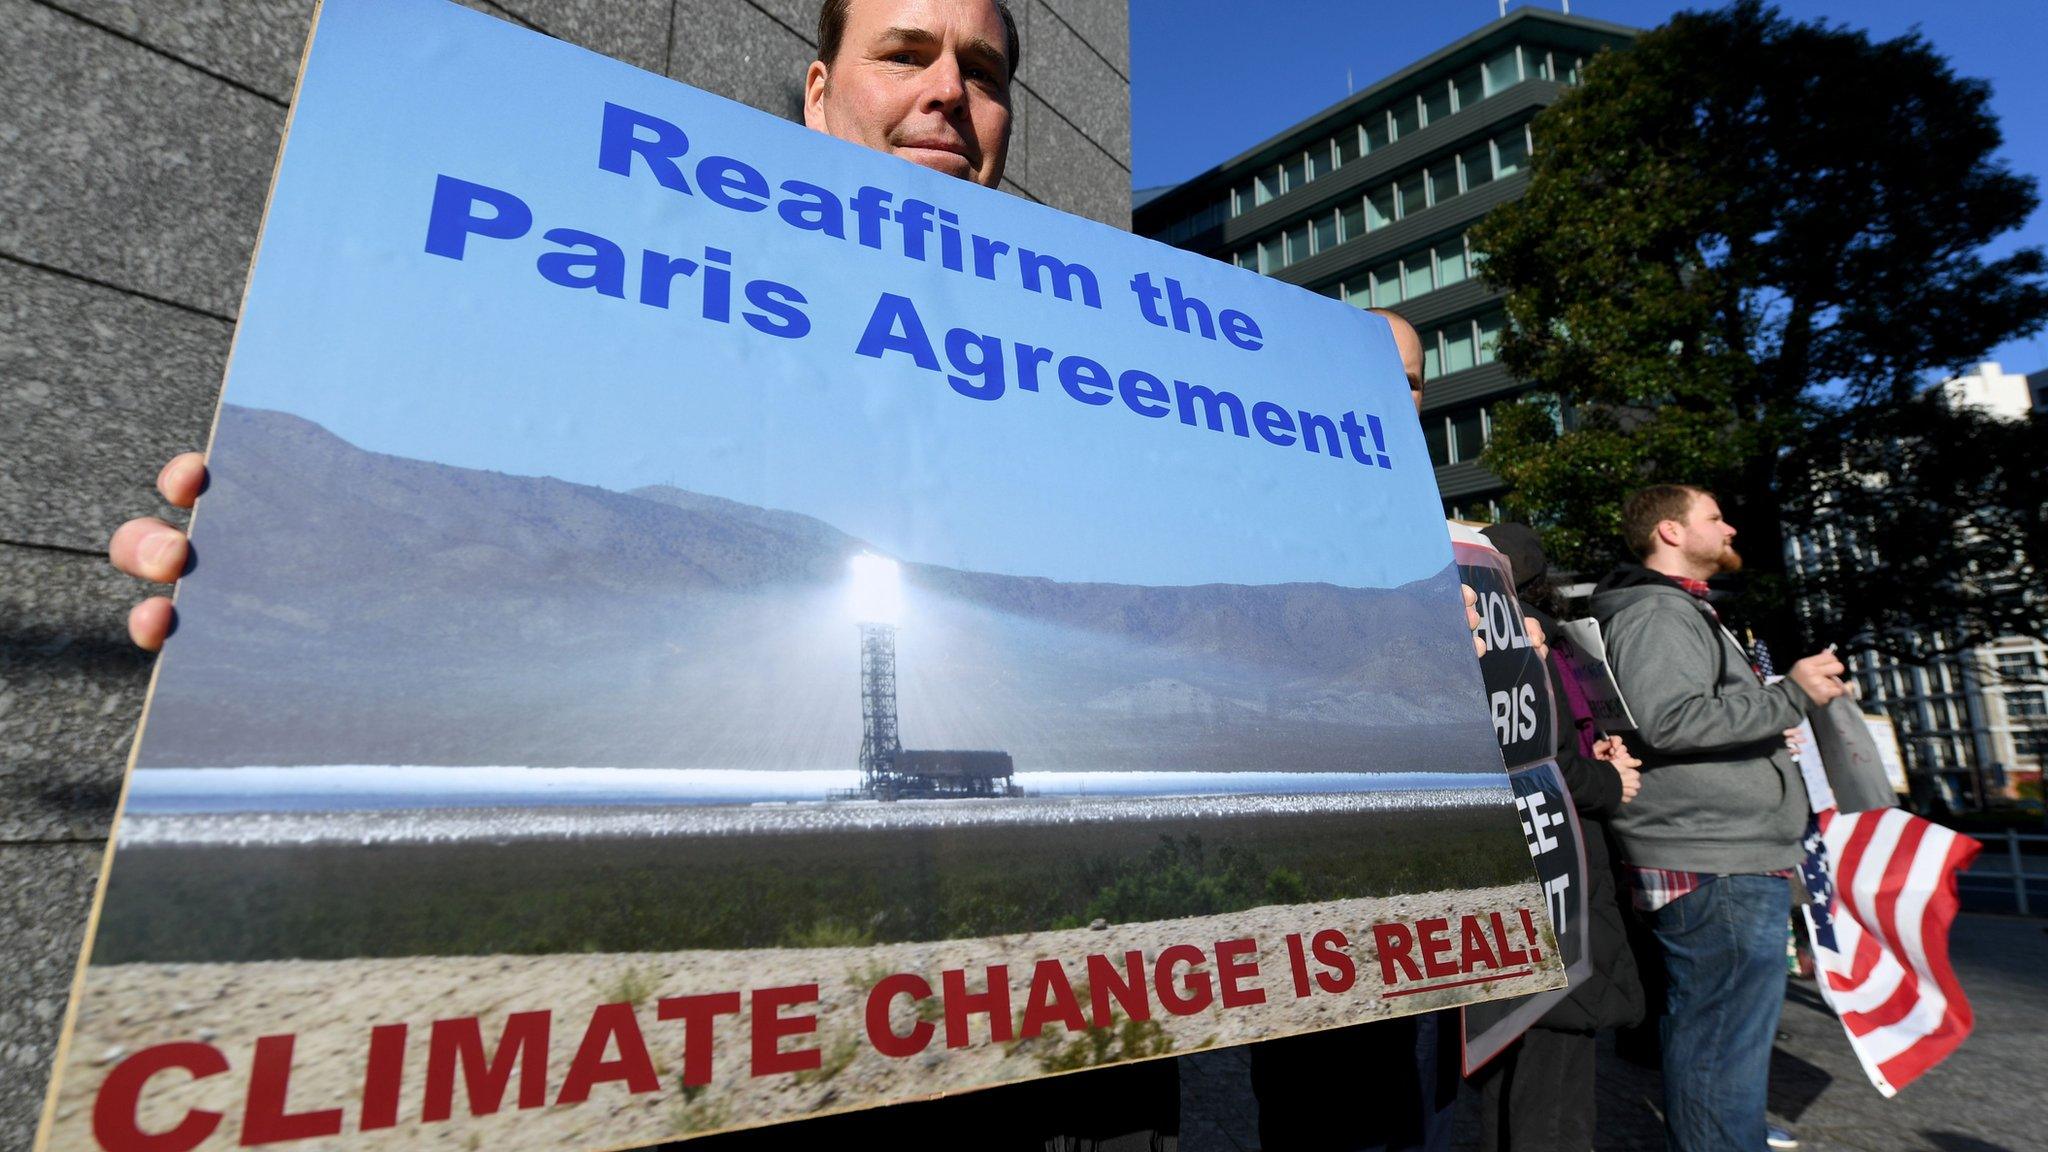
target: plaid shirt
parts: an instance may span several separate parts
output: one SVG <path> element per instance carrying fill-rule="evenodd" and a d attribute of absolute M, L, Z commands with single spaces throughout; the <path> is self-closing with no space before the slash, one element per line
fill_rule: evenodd
<path fill-rule="evenodd" d="M 1645 913 L 1654 912 L 1695 890 L 1718 874 L 1711 874 L 1679 870 L 1630 866 L 1632 885 L 1632 901 L 1635 908 Z M 1706 582 L 1678 576 L 1666 577 L 1700 601 L 1707 614 L 1718 623 L 1720 618 L 1708 600 L 1709 587 Z M 1793 879 L 1798 869 L 1787 869 L 1765 874 L 1789 879 Z"/>

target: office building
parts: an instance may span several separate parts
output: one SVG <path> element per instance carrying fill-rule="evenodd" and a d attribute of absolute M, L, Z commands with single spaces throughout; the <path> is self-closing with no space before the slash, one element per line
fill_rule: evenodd
<path fill-rule="evenodd" d="M 1492 519 L 1505 486 L 1478 462 L 1491 433 L 1490 410 L 1525 391 L 1496 361 L 1495 351 L 1504 323 L 1502 296 L 1475 276 L 1468 232 L 1492 207 L 1519 197 L 1527 187 L 1532 118 L 1559 97 L 1595 52 L 1629 43 L 1635 30 L 1594 20 L 1524 7 L 1178 186 L 1138 199 L 1134 231 L 1356 304 L 1393 310 L 1417 326 L 1425 346 L 1424 426 L 1447 515 Z"/>

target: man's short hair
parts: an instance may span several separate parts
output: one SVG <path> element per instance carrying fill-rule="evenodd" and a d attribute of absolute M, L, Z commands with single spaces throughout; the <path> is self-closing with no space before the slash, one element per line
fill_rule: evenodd
<path fill-rule="evenodd" d="M 817 25 L 817 58 L 829 67 L 834 63 L 841 46 L 849 10 L 852 0 L 824 0 L 820 9 Z M 993 0 L 1006 30 L 1007 67 L 1011 76 L 1015 75 L 1019 66 L 1021 47 L 1016 23 L 1007 0 Z"/>
<path fill-rule="evenodd" d="M 1704 489 L 1689 485 L 1666 484 L 1649 486 L 1628 495 L 1622 510 L 1622 530 L 1624 541 L 1632 553 L 1639 559 L 1648 559 L 1655 546 L 1657 525 L 1668 520 L 1685 521 L 1695 498 L 1713 495 Z"/>

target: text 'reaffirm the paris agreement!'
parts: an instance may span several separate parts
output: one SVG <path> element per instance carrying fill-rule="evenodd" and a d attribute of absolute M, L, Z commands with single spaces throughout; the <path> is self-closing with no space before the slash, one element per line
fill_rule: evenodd
<path fill-rule="evenodd" d="M 682 125 L 609 101 L 598 119 L 597 168 L 740 213 L 770 213 L 785 225 L 828 242 L 850 243 L 966 276 L 1002 282 L 1079 307 L 1103 310 L 1119 297 L 1139 322 L 1226 344 L 1252 357 L 1265 348 L 1265 336 L 1253 315 L 1187 294 L 1177 280 L 1143 271 L 1109 294 L 1089 264 L 974 232 L 953 209 L 865 183 L 849 194 L 800 179 L 776 179 L 739 157 L 696 155 Z M 1019 393 L 1062 393 L 1081 406 L 1125 409 L 1132 415 L 1380 469 L 1395 467 L 1378 414 L 1299 409 L 1008 335 L 930 323 L 908 295 L 880 292 L 850 353 L 883 361 L 894 359 L 943 376 L 953 393 L 973 401 L 996 402 Z M 483 245 L 520 245 L 533 255 L 534 271 L 549 283 L 654 308 L 692 310 L 705 321 L 743 324 L 768 337 L 802 341 L 812 334 L 811 299 L 799 285 L 743 275 L 743 255 L 713 243 L 687 255 L 627 244 L 559 221 L 541 220 L 516 191 L 438 174 L 427 213 L 425 252 L 460 261 Z"/>

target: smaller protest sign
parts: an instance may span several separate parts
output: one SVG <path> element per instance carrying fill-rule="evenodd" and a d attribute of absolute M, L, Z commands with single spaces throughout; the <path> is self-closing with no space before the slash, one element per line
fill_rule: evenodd
<path fill-rule="evenodd" d="M 1864 721 L 1876 746 L 1879 759 L 1884 769 L 1887 779 L 1895 793 L 1902 795 L 1909 793 L 1910 788 L 1903 762 L 1903 755 L 1894 724 L 1889 717 L 1865 714 Z"/>
<path fill-rule="evenodd" d="M 1509 563 L 1480 533 L 1453 522 L 1450 527 L 1459 580 L 1475 593 L 1479 622 L 1476 633 L 1485 646 L 1480 662 L 1491 718 L 1506 766 L 1510 771 L 1540 762 L 1554 755 L 1555 717 L 1545 662 L 1530 639 Z"/>
<path fill-rule="evenodd" d="M 1480 622 L 1476 633 L 1485 644 L 1480 663 L 1495 729 L 1509 773 L 1521 826 L 1542 887 L 1556 951 L 1571 985 L 1525 996 L 1466 1006 L 1463 1017 L 1463 1071 L 1467 1076 L 1489 1061 L 1591 975 L 1585 849 L 1576 809 L 1555 758 L 1558 714 L 1546 661 L 1531 640 L 1509 562 L 1481 533 L 1454 522 L 1449 526 L 1460 580 L 1475 593 Z"/>
<path fill-rule="evenodd" d="M 1849 814 L 1895 806 L 1904 781 L 1895 738 L 1886 719 L 1881 733 L 1848 697 L 1841 697 L 1812 712 L 1800 726 L 1797 757 L 1816 811 L 1828 806 Z M 1886 742 L 1891 753 L 1887 761 Z"/>
<path fill-rule="evenodd" d="M 1465 1006 L 1462 1074 L 1470 1075 L 1489 1062 L 1591 974 L 1590 919 L 1584 838 L 1575 807 L 1555 760 L 1549 760 L 1511 773 L 1510 781 L 1555 933 L 1555 945 L 1572 987 Z"/>
<path fill-rule="evenodd" d="M 1550 642 L 1562 670 L 1571 678 L 1592 719 L 1605 732 L 1630 732 L 1637 727 L 1607 661 L 1604 641 L 1597 619 L 1585 619 L 1561 622 Z"/>

